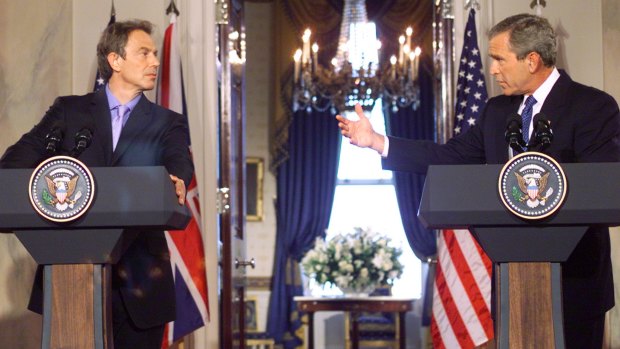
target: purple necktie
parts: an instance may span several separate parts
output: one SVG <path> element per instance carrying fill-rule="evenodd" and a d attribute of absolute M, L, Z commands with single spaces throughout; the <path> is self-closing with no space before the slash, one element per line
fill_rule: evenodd
<path fill-rule="evenodd" d="M 123 127 L 123 120 L 125 115 L 129 110 L 128 106 L 120 105 L 115 108 L 115 113 L 112 119 L 112 128 L 113 146 L 113 150 L 115 150 L 117 144 Z"/>
<path fill-rule="evenodd" d="M 525 101 L 525 106 L 521 113 L 522 119 L 523 138 L 526 144 L 529 142 L 529 130 L 533 112 L 533 105 L 535 105 L 537 101 L 531 94 Z"/>

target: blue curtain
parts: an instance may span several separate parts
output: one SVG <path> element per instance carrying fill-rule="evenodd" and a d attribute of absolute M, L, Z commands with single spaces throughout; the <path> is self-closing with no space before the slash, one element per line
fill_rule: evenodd
<path fill-rule="evenodd" d="M 433 90 L 432 60 L 422 58 L 419 71 L 420 105 L 416 110 L 409 108 L 402 108 L 395 112 L 391 110 L 391 106 L 386 104 L 385 111 L 387 118 L 387 133 L 394 136 L 419 140 L 434 140 L 435 127 L 434 122 L 434 108 L 435 98 Z M 436 237 L 434 231 L 425 228 L 417 217 L 425 176 L 420 174 L 393 171 L 395 189 L 403 226 L 409 243 L 415 255 L 423 261 L 436 254 Z M 434 278 L 434 266 L 429 265 L 430 269 L 426 272 L 425 284 L 423 288 L 423 305 L 422 323 L 425 327 L 430 325 L 432 294 L 432 286 Z"/>
<path fill-rule="evenodd" d="M 288 159 L 277 168 L 277 190 L 276 213 L 277 224 L 275 257 L 267 328 L 267 332 L 279 343 L 283 344 L 285 348 L 293 348 L 302 344 L 302 340 L 295 335 L 295 331 L 300 328 L 302 322 L 292 297 L 303 294 L 299 262 L 304 255 L 313 245 L 316 237 L 324 237 L 331 213 L 335 190 L 341 138 L 335 117 L 330 113 L 298 111 L 294 114 L 289 127 Z"/>
<path fill-rule="evenodd" d="M 398 137 L 420 140 L 434 140 L 434 105 L 433 80 L 431 71 L 433 63 L 429 59 L 421 61 L 419 72 L 420 96 L 420 104 L 416 111 L 412 108 L 401 108 L 395 113 L 386 102 L 385 111 L 387 118 L 387 134 Z M 393 175 L 398 204 L 405 232 L 409 243 L 415 255 L 423 261 L 436 254 L 436 239 L 433 230 L 425 229 L 417 217 L 425 176 L 419 174 L 394 171 Z"/>

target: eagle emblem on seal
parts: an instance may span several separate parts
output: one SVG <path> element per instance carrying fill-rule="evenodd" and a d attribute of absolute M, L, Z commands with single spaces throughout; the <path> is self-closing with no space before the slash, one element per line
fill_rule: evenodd
<path fill-rule="evenodd" d="M 47 185 L 47 191 L 43 190 L 43 201 L 47 204 L 55 207 L 59 211 L 64 211 L 68 208 L 73 208 L 75 204 L 83 194 L 79 191 L 74 195 L 75 190 L 79 177 L 75 175 L 71 177 L 61 176 L 54 178 L 46 175 L 45 178 Z"/>
<path fill-rule="evenodd" d="M 538 173 L 529 173 L 522 176 L 518 172 L 514 172 L 517 178 L 518 186 L 521 192 L 518 198 L 520 202 L 526 202 L 527 206 L 534 209 L 540 205 L 545 205 L 547 200 L 553 193 L 553 188 L 547 188 L 547 184 L 550 172 L 542 174 Z"/>

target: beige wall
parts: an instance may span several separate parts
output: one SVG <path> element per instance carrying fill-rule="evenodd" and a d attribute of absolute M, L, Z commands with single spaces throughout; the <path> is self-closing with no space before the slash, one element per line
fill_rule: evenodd
<path fill-rule="evenodd" d="M 618 101 L 620 101 L 620 68 L 618 64 L 618 57 L 620 57 L 620 23 L 618 19 L 620 15 L 620 0 L 602 0 L 603 48 L 604 90 L 609 93 Z M 620 304 L 620 226 L 610 229 L 610 235 L 612 247 L 611 251 L 615 285 L 615 295 L 616 305 Z M 620 348 L 620 307 L 616 306 L 610 312 L 610 317 L 608 325 L 608 339 L 609 348 L 614 349 Z"/>
<path fill-rule="evenodd" d="M 43 2 L 35 0 L 0 1 L 0 9 L 0 77 L 0 149 L 4 150 L 7 146 L 15 142 L 22 133 L 29 129 L 38 121 L 57 95 L 68 94 L 71 90 L 71 60 L 72 42 L 71 22 L 72 12 L 71 1 L 65 0 L 50 2 Z M 26 307 L 34 273 L 35 263 L 16 238 L 8 234 L 0 234 L 0 348 L 35 348 L 39 346 L 40 340 L 41 317 L 26 310 Z"/>

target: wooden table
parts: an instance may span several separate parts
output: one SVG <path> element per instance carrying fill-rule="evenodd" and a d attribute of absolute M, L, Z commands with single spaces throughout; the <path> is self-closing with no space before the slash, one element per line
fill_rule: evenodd
<path fill-rule="evenodd" d="M 309 349 L 314 349 L 314 313 L 320 311 L 341 311 L 350 312 L 351 316 L 351 329 L 352 349 L 359 349 L 358 315 L 362 312 L 391 312 L 398 313 L 399 319 L 399 348 L 406 349 L 405 316 L 406 312 L 412 309 L 413 298 L 403 298 L 387 296 L 359 297 L 305 297 L 299 296 L 294 298 L 299 310 L 308 314 L 309 330 L 308 338 Z"/>

